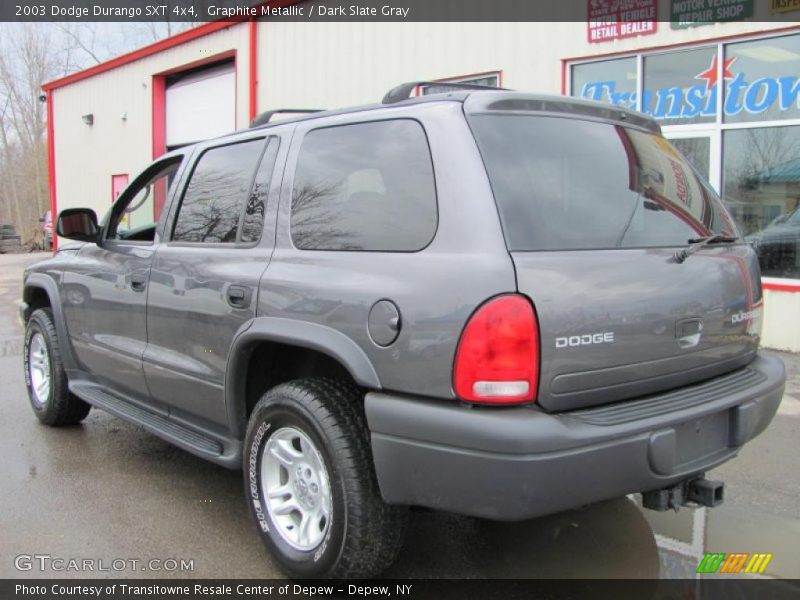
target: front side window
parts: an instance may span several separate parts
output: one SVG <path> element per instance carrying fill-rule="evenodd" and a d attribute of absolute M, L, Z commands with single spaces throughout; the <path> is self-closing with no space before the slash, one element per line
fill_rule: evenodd
<path fill-rule="evenodd" d="M 265 141 L 259 139 L 205 150 L 196 164 L 184 193 L 173 231 L 172 241 L 199 243 L 234 243 L 239 241 L 240 221 L 247 205 L 255 171 L 261 157 Z M 253 234 L 249 227 L 248 236 Z"/>
<path fill-rule="evenodd" d="M 157 218 L 156 214 L 160 212 L 167 198 L 170 185 L 180 165 L 181 158 L 175 159 L 151 168 L 121 194 L 112 210 L 106 239 L 122 241 L 146 241 L 150 242 L 154 240 Z"/>
<path fill-rule="evenodd" d="M 665 138 L 633 128 L 569 118 L 530 116 L 477 115 L 470 118 L 499 208 L 509 249 L 517 251 L 594 249 L 672 246 L 685 245 L 689 239 L 714 234 L 737 235 L 736 227 L 716 194 L 695 172 L 683 156 Z"/>
<path fill-rule="evenodd" d="M 437 206 L 432 160 L 425 133 L 417 121 L 400 119 L 325 128 L 312 131 L 306 135 L 299 154 L 293 188 L 291 214 L 291 235 L 293 243 L 300 249 L 315 250 L 413 251 L 423 249 L 431 240 L 437 227 Z"/>

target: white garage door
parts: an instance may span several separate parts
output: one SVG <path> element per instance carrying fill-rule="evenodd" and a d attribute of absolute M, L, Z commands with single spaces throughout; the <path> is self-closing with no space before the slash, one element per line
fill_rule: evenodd
<path fill-rule="evenodd" d="M 235 129 L 235 82 L 235 66 L 231 63 L 222 66 L 210 68 L 184 76 L 166 89 L 166 143 L 169 148 L 203 140 L 231 132 Z"/>

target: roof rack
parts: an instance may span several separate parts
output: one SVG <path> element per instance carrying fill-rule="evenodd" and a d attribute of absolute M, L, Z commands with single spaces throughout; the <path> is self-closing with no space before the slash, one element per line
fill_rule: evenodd
<path fill-rule="evenodd" d="M 382 100 L 382 104 L 392 104 L 410 98 L 413 91 L 419 86 L 452 88 L 468 90 L 509 90 L 506 88 L 497 87 L 475 84 L 441 81 L 417 81 L 404 83 L 393 88 L 386 93 Z"/>
<path fill-rule="evenodd" d="M 285 109 L 277 109 L 264 112 L 255 117 L 248 127 L 252 128 L 267 124 L 275 114 L 304 114 L 322 112 L 323 109 L 305 109 L 287 108 Z"/>

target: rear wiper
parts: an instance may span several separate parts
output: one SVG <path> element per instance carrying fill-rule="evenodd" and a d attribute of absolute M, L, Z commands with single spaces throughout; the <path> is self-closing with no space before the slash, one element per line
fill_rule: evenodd
<path fill-rule="evenodd" d="M 675 263 L 682 263 L 692 254 L 706 246 L 711 244 L 722 243 L 733 243 L 738 241 L 738 237 L 715 234 L 714 235 L 697 238 L 688 239 L 689 246 L 680 250 L 675 253 L 674 257 Z"/>

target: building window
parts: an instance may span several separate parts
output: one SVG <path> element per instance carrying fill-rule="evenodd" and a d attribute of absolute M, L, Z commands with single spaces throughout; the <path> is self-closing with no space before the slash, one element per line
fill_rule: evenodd
<path fill-rule="evenodd" d="M 725 122 L 732 123 L 800 118 L 800 80 L 797 76 L 800 71 L 800 35 L 796 35 L 731 44 L 725 47 L 725 77 L 726 83 Z"/>
<path fill-rule="evenodd" d="M 431 156 L 425 133 L 418 122 L 406 118 L 317 129 L 307 134 L 301 146 L 293 186 L 291 224 L 291 239 L 298 248 L 310 250 L 416 251 L 423 248 L 432 240 L 438 221 L 436 194 Z"/>
<path fill-rule="evenodd" d="M 419 95 L 427 95 L 433 93 L 444 93 L 458 90 L 459 88 L 448 86 L 447 83 L 455 83 L 477 85 L 496 88 L 500 86 L 500 72 L 493 72 L 470 77 L 456 78 L 450 78 L 436 82 L 436 86 L 420 86 Z"/>
<path fill-rule="evenodd" d="M 635 57 L 626 58 L 576 65 L 572 67 L 572 95 L 583 98 L 622 106 L 633 109 L 638 109 L 637 94 L 637 66 Z"/>
<path fill-rule="evenodd" d="M 718 85 L 717 87 L 716 46 L 692 50 L 646 56 L 643 63 L 643 75 L 642 110 L 665 124 L 682 124 L 712 122 L 716 120 Z"/>
<path fill-rule="evenodd" d="M 725 131 L 723 135 L 724 169 L 723 186 L 724 196 L 741 229 L 757 250 L 763 275 L 779 277 L 800 278 L 800 126 L 738 129 Z"/>

